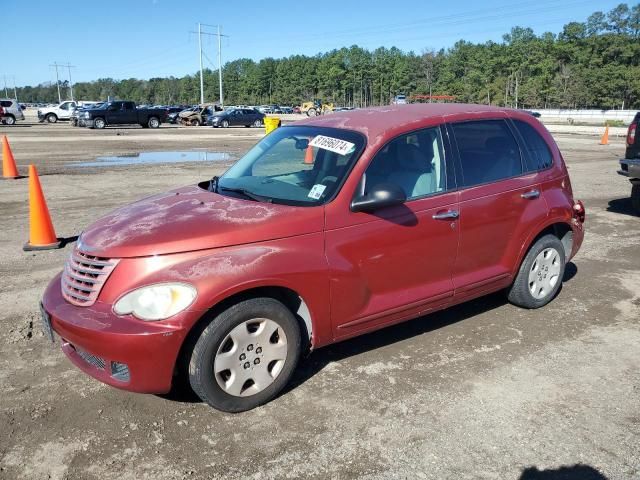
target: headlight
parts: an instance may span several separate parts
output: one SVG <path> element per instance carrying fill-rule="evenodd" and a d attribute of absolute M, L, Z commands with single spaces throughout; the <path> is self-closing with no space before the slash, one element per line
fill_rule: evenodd
<path fill-rule="evenodd" d="M 149 321 L 163 320 L 176 314 L 182 311 L 192 304 L 197 294 L 196 289 L 190 285 L 181 283 L 166 283 L 151 285 L 139 288 L 126 294 L 115 303 L 113 309 L 116 314 L 121 315 L 131 314 L 142 320 Z"/>

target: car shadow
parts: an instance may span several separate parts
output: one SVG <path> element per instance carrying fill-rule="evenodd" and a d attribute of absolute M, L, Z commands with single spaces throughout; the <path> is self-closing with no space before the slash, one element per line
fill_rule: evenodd
<path fill-rule="evenodd" d="M 613 199 L 608 202 L 608 206 L 606 210 L 609 212 L 638 217 L 638 215 L 633 209 L 630 196 L 625 198 Z"/>
<path fill-rule="evenodd" d="M 12 125 L 0 124 L 0 127 L 13 128 L 30 128 L 33 126 L 31 125 L 22 125 L 16 124 Z"/>
<path fill-rule="evenodd" d="M 465 320 L 505 305 L 507 301 L 505 293 L 502 291 L 476 299 L 452 307 L 391 326 L 338 343 L 327 346 L 311 353 L 299 366 L 294 374 L 292 379 L 281 394 L 285 394 L 301 385 L 325 368 L 328 364 L 394 344 Z"/>
<path fill-rule="evenodd" d="M 552 469 L 538 470 L 537 467 L 529 467 L 524 470 L 518 480 L 608 480 L 606 476 L 601 473 L 596 469 L 587 465 L 578 464 L 571 466 L 563 466 L 556 469 Z"/>
<path fill-rule="evenodd" d="M 563 278 L 563 283 L 571 281 L 576 275 L 578 271 L 576 264 L 570 261 L 565 267 L 565 270 Z"/>

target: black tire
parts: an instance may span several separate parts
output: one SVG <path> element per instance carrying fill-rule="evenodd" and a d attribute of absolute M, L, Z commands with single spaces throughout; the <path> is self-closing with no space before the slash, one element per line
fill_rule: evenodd
<path fill-rule="evenodd" d="M 263 120 L 259 119 L 258 119 L 253 122 L 253 127 L 258 128 L 260 128 L 264 126 Z"/>
<path fill-rule="evenodd" d="M 301 331 L 298 322 L 290 310 L 277 300 L 270 298 L 255 298 L 238 303 L 219 314 L 205 327 L 195 344 L 189 362 L 189 382 L 195 393 L 205 402 L 214 408 L 227 412 L 238 412 L 250 410 L 273 399 L 288 383 L 297 365 L 301 351 Z M 252 395 L 244 396 L 235 396 L 225 391 L 218 383 L 214 369 L 216 355 L 230 332 L 239 325 L 251 319 L 267 319 L 276 323 L 286 336 L 286 358 L 280 372 L 268 386 Z M 260 368 L 269 368 L 265 361 Z M 238 361 L 240 366 L 246 357 Z M 243 355 L 245 350 L 237 350 Z"/>
<path fill-rule="evenodd" d="M 5 124 L 8 125 L 13 125 L 16 123 L 16 119 L 15 118 L 12 114 L 9 114 L 4 117 L 3 118 Z"/>
<path fill-rule="evenodd" d="M 508 300 L 513 304 L 523 308 L 532 309 L 540 308 L 550 302 L 556 295 L 561 287 L 565 269 L 565 253 L 563 243 L 554 235 L 548 234 L 538 239 L 530 248 L 522 262 L 516 278 L 508 292 Z M 529 276 L 539 254 L 548 249 L 554 249 L 558 255 L 559 269 L 557 281 L 541 298 L 536 298 L 532 293 L 530 286 Z M 546 274 L 543 270 L 540 274 Z"/>
<path fill-rule="evenodd" d="M 56 123 L 58 120 L 58 116 L 52 113 L 48 113 L 45 118 L 48 123 Z"/>
<path fill-rule="evenodd" d="M 159 128 L 161 123 L 158 117 L 150 117 L 148 120 L 147 126 L 150 128 Z"/>
<path fill-rule="evenodd" d="M 106 123 L 104 119 L 102 117 L 98 117 L 94 119 L 92 123 L 93 127 L 97 129 L 103 129 L 106 127 Z"/>
<path fill-rule="evenodd" d="M 221 126 L 224 128 L 228 128 L 230 125 L 228 120 L 224 120 L 221 122 Z"/>
<path fill-rule="evenodd" d="M 317 110 L 314 108 L 310 108 L 307 112 L 307 116 L 311 117 L 313 116 L 317 116 L 318 114 Z"/>
<path fill-rule="evenodd" d="M 632 185 L 631 197 L 631 201 L 632 207 L 635 212 L 640 215 L 640 183 L 637 183 Z"/>
<path fill-rule="evenodd" d="M 200 121 L 198 119 L 194 119 L 192 120 L 191 121 L 191 125 L 194 126 L 200 126 Z"/>

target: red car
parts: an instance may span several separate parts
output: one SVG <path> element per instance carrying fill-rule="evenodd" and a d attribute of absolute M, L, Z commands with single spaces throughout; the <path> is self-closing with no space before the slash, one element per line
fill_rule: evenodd
<path fill-rule="evenodd" d="M 539 308 L 553 299 L 561 285 L 565 267 L 583 243 L 585 212 L 581 202 L 574 200 L 563 157 L 548 131 L 532 115 L 508 109 L 460 104 L 416 104 L 348 111 L 298 122 L 267 135 L 221 177 L 147 198 L 112 212 L 85 230 L 61 273 L 49 285 L 42 301 L 45 330 L 59 334 L 65 354 L 84 372 L 108 384 L 135 392 L 164 393 L 180 378 L 187 378 L 194 391 L 211 406 L 231 413 L 250 409 L 273 399 L 288 382 L 302 353 L 503 289 L 511 302 L 525 308 Z"/>

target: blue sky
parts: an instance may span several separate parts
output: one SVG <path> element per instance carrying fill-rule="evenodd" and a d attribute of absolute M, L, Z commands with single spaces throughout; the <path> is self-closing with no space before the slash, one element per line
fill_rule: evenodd
<path fill-rule="evenodd" d="M 399 0 L 392 1 L 372 0 L 365 1 L 329 0 L 314 2 L 302 0 L 245 1 L 231 0 L 57 0 L 0 0 L 0 10 L 4 19 L 2 26 L 0 82 L 6 77 L 8 85 L 31 85 L 54 80 L 56 75 L 50 64 L 57 62 L 75 65 L 71 73 L 74 82 L 106 77 L 117 78 L 146 78 L 193 73 L 199 69 L 197 36 L 189 32 L 197 29 L 197 22 L 222 25 L 223 33 L 230 36 L 223 40 L 223 61 L 246 57 L 256 59 L 287 56 L 293 54 L 312 54 L 355 44 L 368 48 L 383 46 L 418 52 L 450 46 L 460 39 L 476 42 L 497 41 L 514 25 L 532 27 L 538 34 L 548 30 L 556 33 L 569 21 L 583 21 L 595 10 L 607 12 L 621 0 L 538 0 L 534 2 L 521 0 L 489 0 L 474 2 Z M 213 37 L 204 37 L 205 65 L 211 67 L 217 65 L 216 43 Z M 66 68 L 61 74 L 61 79 L 67 79 Z"/>

